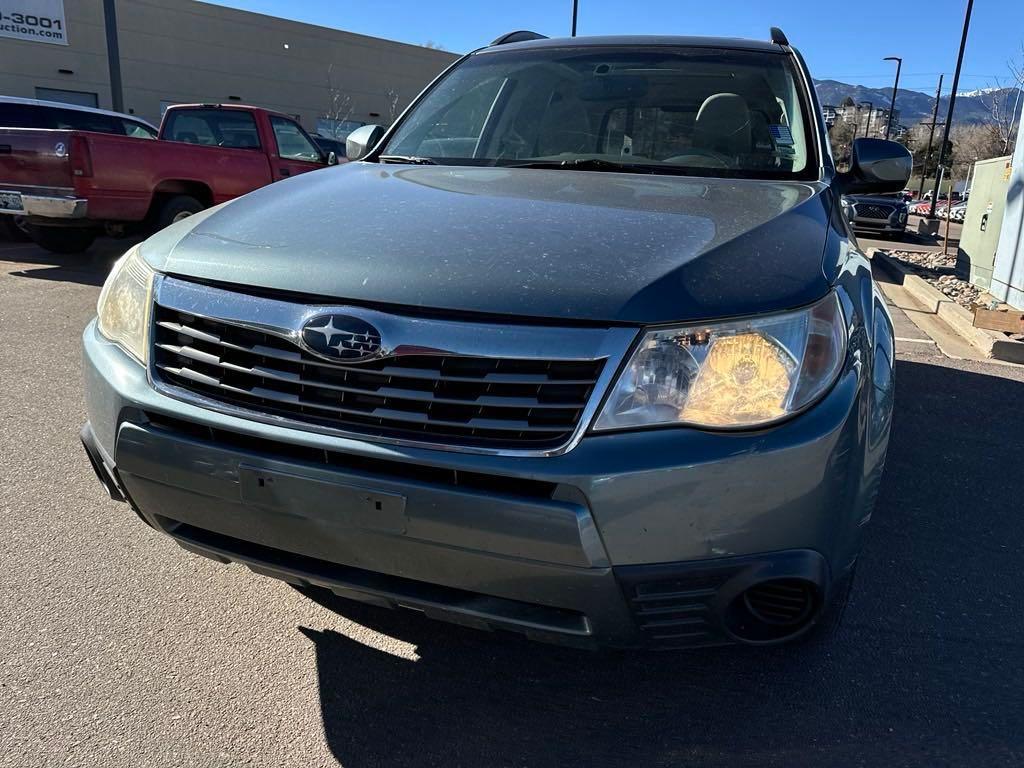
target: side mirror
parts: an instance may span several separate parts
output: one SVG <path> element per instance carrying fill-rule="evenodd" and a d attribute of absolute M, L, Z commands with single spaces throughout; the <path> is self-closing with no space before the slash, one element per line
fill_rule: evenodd
<path fill-rule="evenodd" d="M 329 166 L 333 166 L 338 164 L 338 157 L 334 151 L 330 151 L 326 154 L 325 163 Z"/>
<path fill-rule="evenodd" d="M 358 160 L 365 156 L 380 140 L 384 133 L 384 129 L 378 125 L 371 124 L 362 126 L 349 133 L 346 139 L 346 155 L 349 160 Z"/>
<path fill-rule="evenodd" d="M 872 138 L 860 138 L 853 141 L 849 170 L 837 176 L 841 194 L 883 193 L 898 192 L 904 189 L 909 180 L 913 165 L 912 155 L 904 146 L 896 142 Z"/>

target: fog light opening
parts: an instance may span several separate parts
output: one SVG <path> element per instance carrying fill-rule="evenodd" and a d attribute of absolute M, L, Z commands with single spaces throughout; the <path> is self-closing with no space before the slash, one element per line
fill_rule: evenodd
<path fill-rule="evenodd" d="M 821 603 L 819 590 L 813 582 L 797 578 L 763 580 L 738 594 L 729 606 L 724 617 L 726 627 L 735 637 L 744 642 L 756 644 L 765 644 L 785 641 L 796 637 L 808 629 L 819 611 Z"/>

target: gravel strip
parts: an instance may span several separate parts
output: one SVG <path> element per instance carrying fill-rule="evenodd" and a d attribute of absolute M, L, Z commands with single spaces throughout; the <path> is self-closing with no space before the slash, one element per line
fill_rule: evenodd
<path fill-rule="evenodd" d="M 887 253 L 890 257 L 901 262 L 945 295 L 967 309 L 972 310 L 977 306 L 987 306 L 992 301 L 992 297 L 984 291 L 954 274 L 956 262 L 956 254 L 894 250 Z"/>

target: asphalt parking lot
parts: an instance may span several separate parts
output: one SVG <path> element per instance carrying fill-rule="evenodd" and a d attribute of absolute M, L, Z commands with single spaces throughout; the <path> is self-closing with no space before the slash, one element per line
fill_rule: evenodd
<path fill-rule="evenodd" d="M 517 766 L 1020 766 L 1024 761 L 1024 611 L 1020 593 L 1024 566 L 1024 374 L 1019 368 L 944 359 L 928 343 L 900 342 L 897 411 L 885 482 L 844 623 L 835 635 L 779 650 L 719 649 L 681 654 L 595 654 L 548 647 L 329 598 L 312 599 L 276 582 L 188 554 L 140 523 L 124 505 L 107 501 L 77 441 L 84 413 L 80 384 L 79 333 L 94 311 L 101 280 L 126 243 L 102 240 L 89 257 L 54 257 L 30 245 L 0 242 L 0 648 L 0 765 L 19 766 Z"/>

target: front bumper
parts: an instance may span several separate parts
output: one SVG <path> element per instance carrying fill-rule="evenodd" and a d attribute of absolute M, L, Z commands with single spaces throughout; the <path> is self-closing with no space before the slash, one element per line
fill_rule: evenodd
<path fill-rule="evenodd" d="M 89 326 L 84 335 L 87 406 L 91 426 L 84 436 L 94 465 L 149 523 L 191 550 L 224 561 L 234 560 L 292 583 L 327 586 L 340 594 L 380 604 L 412 607 L 438 617 L 481 627 L 512 629 L 539 639 L 582 645 L 707 645 L 734 639 L 723 618 L 732 595 L 754 577 L 809 578 L 816 586 L 819 609 L 839 576 L 854 563 L 878 471 L 864 448 L 865 399 L 858 365 L 851 364 L 821 404 L 789 422 L 755 434 L 714 434 L 685 429 L 587 436 L 573 451 L 553 457 L 510 457 L 462 454 L 372 443 L 249 421 L 171 399 L 151 389 L 143 369 Z"/>
<path fill-rule="evenodd" d="M 907 220 L 905 216 L 902 220 L 895 216 L 888 219 L 878 219 L 863 217 L 854 217 L 849 220 L 854 230 L 881 233 L 899 234 L 905 232 L 907 224 Z"/>

